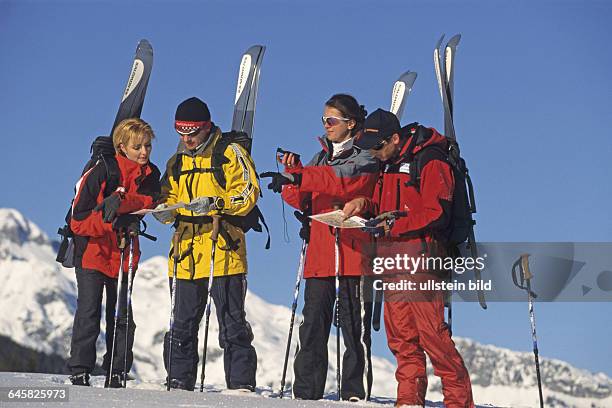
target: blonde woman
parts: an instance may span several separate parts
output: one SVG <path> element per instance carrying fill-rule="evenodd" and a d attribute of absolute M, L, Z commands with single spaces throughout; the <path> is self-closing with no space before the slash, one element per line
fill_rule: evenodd
<path fill-rule="evenodd" d="M 128 241 L 133 245 L 133 272 L 137 269 L 140 252 L 137 232 L 141 220 L 130 212 L 152 207 L 160 191 L 159 181 L 160 175 L 158 168 L 149 161 L 154 134 L 149 124 L 140 119 L 126 119 L 118 124 L 113 133 L 112 140 L 115 151 L 114 159 L 102 160 L 83 174 L 76 187 L 76 194 L 72 207 L 70 226 L 75 235 L 75 263 L 78 297 L 72 335 L 70 356 L 68 363 L 71 373 L 71 384 L 88 386 L 90 373 L 95 368 L 96 354 L 96 340 L 100 331 L 102 293 L 106 288 L 106 339 L 107 351 L 104 357 L 103 368 L 107 371 L 110 364 L 114 324 L 114 316 L 120 264 L 124 265 L 123 282 L 127 283 L 129 244 L 123 252 L 126 258 L 122 264 L 119 244 L 122 235 L 131 233 L 132 239 Z M 113 368 L 109 386 L 120 387 L 123 379 L 129 371 L 133 360 L 132 349 L 135 327 L 130 309 L 129 317 L 128 350 L 125 350 L 126 338 L 126 297 L 127 285 L 123 283 L 120 297 L 121 301 Z M 124 373 L 124 360 L 127 351 L 127 369 Z"/>

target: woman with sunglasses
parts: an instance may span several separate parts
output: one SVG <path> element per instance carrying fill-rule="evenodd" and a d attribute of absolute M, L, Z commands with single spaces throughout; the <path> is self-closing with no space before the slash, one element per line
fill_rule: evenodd
<path fill-rule="evenodd" d="M 357 197 L 371 197 L 377 178 L 379 164 L 368 152 L 353 145 L 353 139 L 360 132 L 367 113 L 354 97 L 344 94 L 336 94 L 325 103 L 322 119 L 326 136 L 319 139 L 322 148 L 306 166 L 302 165 L 297 154 L 285 153 L 278 159 L 285 167 L 285 173 L 262 173 L 262 177 L 271 177 L 272 181 L 268 187 L 277 192 L 282 192 L 282 198 L 290 205 L 300 210 L 315 214 L 326 213 L 342 207 L 347 202 Z M 313 222 L 310 228 L 309 241 L 304 270 L 305 281 L 303 319 L 299 329 L 299 344 L 294 363 L 293 397 L 301 399 L 321 399 L 324 392 L 328 366 L 327 344 L 334 315 L 335 291 L 335 230 L 324 223 Z M 343 358 L 342 368 L 341 399 L 355 401 L 368 399 L 372 381 L 370 358 L 371 288 L 363 277 L 371 269 L 369 251 L 371 238 L 360 229 L 340 229 L 339 264 L 340 284 L 339 320 L 346 349 Z M 309 237 L 301 232 L 304 239 Z"/>

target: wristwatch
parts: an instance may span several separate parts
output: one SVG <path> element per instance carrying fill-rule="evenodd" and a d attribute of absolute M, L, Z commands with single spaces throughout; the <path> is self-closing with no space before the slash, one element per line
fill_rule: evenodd
<path fill-rule="evenodd" d="M 222 197 L 214 197 L 213 205 L 213 209 L 216 210 L 222 210 L 224 207 L 224 201 Z"/>

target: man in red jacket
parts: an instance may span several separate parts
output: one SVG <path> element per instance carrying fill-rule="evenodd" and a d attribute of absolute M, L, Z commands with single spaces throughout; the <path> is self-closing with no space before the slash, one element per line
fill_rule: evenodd
<path fill-rule="evenodd" d="M 413 180 L 415 155 L 421 150 L 434 145 L 447 150 L 447 139 L 432 128 L 426 128 L 415 123 L 401 129 L 397 116 L 379 108 L 365 119 L 364 131 L 354 144 L 383 162 L 382 183 L 378 183 L 372 198 L 357 198 L 347 203 L 343 209 L 346 216 L 367 213 L 404 215 L 387 217 L 366 230 L 378 237 L 377 246 L 377 257 L 394 258 L 406 255 L 411 258 L 442 257 L 446 255 L 444 232 L 448 227 L 454 187 L 453 173 L 448 163 L 440 160 L 430 160 L 420 171 L 420 179 Z M 389 347 L 397 359 L 396 378 L 398 382 L 397 406 L 424 407 L 427 387 L 425 352 L 430 357 L 435 375 L 441 377 L 445 406 L 449 408 L 465 408 L 474 406 L 469 375 L 460 355 L 456 349 L 444 320 L 444 292 L 440 290 L 417 291 L 385 290 L 385 325 Z M 415 270 L 404 270 L 395 266 L 395 270 L 386 270 L 384 277 L 385 282 L 396 282 L 408 279 L 416 283 L 428 281 L 439 282 L 444 279 L 443 272 L 421 267 Z"/>

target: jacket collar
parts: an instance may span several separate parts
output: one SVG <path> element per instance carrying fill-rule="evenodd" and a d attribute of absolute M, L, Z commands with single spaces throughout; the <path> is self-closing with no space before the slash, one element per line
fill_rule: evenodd
<path fill-rule="evenodd" d="M 353 145 L 353 136 L 344 142 L 338 143 L 334 143 L 322 135 L 318 140 L 326 154 L 326 159 L 329 161 L 336 159 L 341 159 L 346 158 L 352 155 L 354 151 L 358 149 L 357 147 Z"/>
<path fill-rule="evenodd" d="M 124 187 L 127 187 L 132 180 L 136 180 L 140 177 L 145 177 L 152 173 L 150 162 L 144 165 L 141 165 L 129 159 L 121 154 L 116 153 L 115 157 L 117 161 L 123 180 Z"/>
<path fill-rule="evenodd" d="M 403 162 L 411 161 L 415 154 L 427 146 L 436 145 L 440 145 L 443 149 L 447 148 L 448 143 L 445 137 L 439 133 L 436 129 L 420 127 L 417 123 L 416 126 L 408 125 L 406 131 L 400 133 L 400 138 L 404 143 L 397 157 L 391 160 L 391 164 L 397 164 Z"/>

